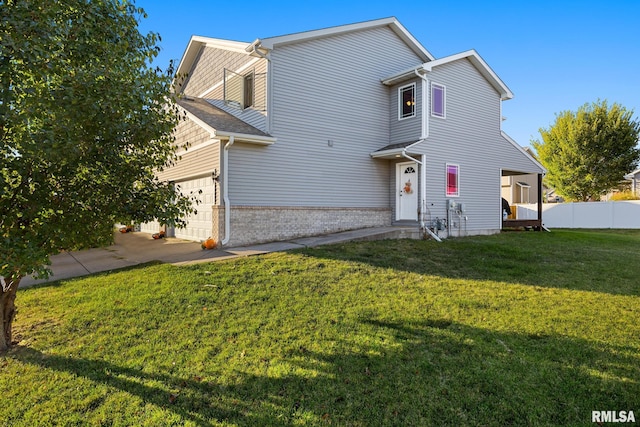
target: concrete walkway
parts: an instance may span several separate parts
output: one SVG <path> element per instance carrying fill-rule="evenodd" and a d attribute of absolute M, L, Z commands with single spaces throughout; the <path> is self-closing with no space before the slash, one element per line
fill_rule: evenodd
<path fill-rule="evenodd" d="M 115 233 L 115 244 L 109 247 L 62 253 L 51 257 L 53 275 L 47 280 L 35 280 L 28 276 L 21 281 L 20 288 L 40 283 L 65 279 L 128 267 L 152 261 L 159 261 L 176 265 L 184 265 L 280 251 L 359 240 L 376 240 L 388 238 L 416 238 L 417 228 L 397 227 L 383 227 L 362 229 L 312 237 L 301 238 L 283 242 L 276 242 L 243 247 L 208 250 L 202 250 L 200 243 L 173 238 L 154 240 L 148 233 Z"/>

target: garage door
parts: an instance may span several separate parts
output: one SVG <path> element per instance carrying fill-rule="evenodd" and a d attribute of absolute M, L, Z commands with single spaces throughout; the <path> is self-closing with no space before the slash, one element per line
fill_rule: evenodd
<path fill-rule="evenodd" d="M 160 231 L 160 226 L 159 222 L 155 221 L 154 222 L 146 223 L 141 224 L 140 231 L 143 232 L 152 234 L 157 233 Z"/>
<path fill-rule="evenodd" d="M 212 232 L 212 207 L 214 203 L 214 183 L 210 176 L 178 182 L 175 184 L 180 187 L 180 191 L 187 196 L 192 191 L 195 195 L 200 189 L 203 192 L 197 196 L 201 202 L 195 208 L 197 212 L 186 217 L 187 224 L 186 228 L 181 229 L 175 228 L 175 237 L 189 240 L 202 241 L 210 237 Z"/>

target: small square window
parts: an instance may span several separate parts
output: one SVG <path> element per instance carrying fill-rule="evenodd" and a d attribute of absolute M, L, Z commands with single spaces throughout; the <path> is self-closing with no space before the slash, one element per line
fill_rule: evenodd
<path fill-rule="evenodd" d="M 415 83 L 410 85 L 399 88 L 399 119 L 403 119 L 408 118 L 415 117 L 416 113 L 415 103 L 416 95 L 416 87 Z"/>
<path fill-rule="evenodd" d="M 438 84 L 432 83 L 431 88 L 431 112 L 432 116 L 436 117 L 445 118 L 446 107 L 445 106 L 445 87 Z"/>
<path fill-rule="evenodd" d="M 446 164 L 446 196 L 455 197 L 459 196 L 459 165 L 450 164 Z"/>

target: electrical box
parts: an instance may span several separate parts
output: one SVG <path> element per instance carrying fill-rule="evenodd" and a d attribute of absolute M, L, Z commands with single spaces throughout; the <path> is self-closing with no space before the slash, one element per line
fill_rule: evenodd
<path fill-rule="evenodd" d="M 461 213 L 464 213 L 466 211 L 465 204 L 463 203 L 459 203 L 458 211 Z"/>
<path fill-rule="evenodd" d="M 448 199 L 447 202 L 447 206 L 448 210 L 455 210 L 457 206 L 457 204 L 455 200 Z"/>

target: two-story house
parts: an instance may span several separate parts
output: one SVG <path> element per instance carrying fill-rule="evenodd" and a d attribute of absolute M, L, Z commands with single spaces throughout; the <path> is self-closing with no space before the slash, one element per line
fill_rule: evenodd
<path fill-rule="evenodd" d="M 501 102 L 513 97 L 509 89 L 474 50 L 436 60 L 394 17 L 384 19 L 264 39 L 248 43 L 193 36 L 179 66 L 177 74 L 187 76 L 178 87 L 179 103 L 188 118 L 176 129 L 177 144 L 190 143 L 177 164 L 159 173 L 161 179 L 173 181 L 184 192 L 200 192 L 201 202 L 185 229 L 175 230 L 175 237 L 202 241 L 211 235 L 226 245 L 239 245 L 398 223 L 437 230 L 450 236 L 497 233 L 502 227 L 501 176 L 531 173 L 541 175 L 544 169 L 501 130 Z M 143 231 L 157 231 L 159 224 L 144 224 Z"/>

